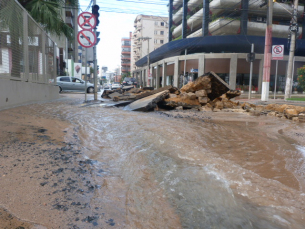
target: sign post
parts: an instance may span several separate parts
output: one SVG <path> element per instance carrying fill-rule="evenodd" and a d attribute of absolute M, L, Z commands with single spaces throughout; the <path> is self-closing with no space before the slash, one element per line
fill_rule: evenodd
<path fill-rule="evenodd" d="M 77 39 L 80 45 L 85 48 L 89 48 L 95 46 L 97 41 L 96 34 L 96 33 L 91 31 L 96 27 L 96 25 L 97 21 L 95 16 L 92 13 L 88 12 L 84 12 L 79 15 L 77 20 L 79 25 L 83 30 L 80 31 L 77 36 Z M 87 100 L 87 53 L 88 51 L 86 49 L 86 61 L 85 80 L 85 103 Z M 94 81 L 95 89 L 94 95 L 96 98 L 96 88 L 97 90 L 96 80 Z"/>
<path fill-rule="evenodd" d="M 284 56 L 284 45 L 273 45 L 272 48 L 272 60 L 276 60 L 276 69 L 275 78 L 274 95 L 274 99 L 276 99 L 276 90 L 277 82 L 278 66 L 278 60 L 283 60 Z"/>

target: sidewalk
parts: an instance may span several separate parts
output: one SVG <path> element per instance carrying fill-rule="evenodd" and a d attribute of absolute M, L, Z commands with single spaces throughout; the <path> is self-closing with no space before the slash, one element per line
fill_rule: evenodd
<path fill-rule="evenodd" d="M 249 101 L 248 96 L 248 92 L 244 93 L 240 96 L 235 98 L 235 101 L 246 102 L 247 102 L 258 105 L 278 104 L 285 104 L 299 106 L 305 107 L 305 101 L 285 101 L 284 98 L 284 94 L 276 95 L 276 99 L 274 99 L 274 94 L 269 93 L 269 100 L 267 101 L 262 101 L 261 98 L 261 94 L 251 94 L 251 98 Z M 292 98 L 305 98 L 305 94 L 292 94 Z"/>

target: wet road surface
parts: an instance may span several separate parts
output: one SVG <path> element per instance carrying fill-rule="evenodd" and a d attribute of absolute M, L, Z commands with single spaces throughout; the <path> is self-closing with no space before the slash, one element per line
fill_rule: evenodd
<path fill-rule="evenodd" d="M 90 209 L 95 209 L 96 215 L 85 227 L 79 222 L 73 223 L 80 228 L 287 228 L 304 228 L 305 189 L 304 176 L 305 167 L 304 124 L 295 124 L 290 121 L 267 117 L 255 117 L 234 113 L 215 113 L 192 111 L 173 111 L 145 113 L 125 111 L 121 108 L 109 108 L 103 103 L 83 104 L 83 99 L 67 97 L 58 102 L 35 104 L 24 107 L 24 113 L 38 118 L 45 117 L 52 121 L 58 120 L 58 126 L 54 130 L 65 127 L 64 142 L 73 141 L 74 149 L 78 149 L 90 173 L 85 173 L 82 179 L 89 176 L 94 187 L 90 194 L 75 192 L 73 199 L 79 194 L 87 199 Z M 51 132 L 52 122 L 47 125 L 41 121 L 42 126 Z M 65 126 L 59 123 L 60 120 L 65 122 Z"/>

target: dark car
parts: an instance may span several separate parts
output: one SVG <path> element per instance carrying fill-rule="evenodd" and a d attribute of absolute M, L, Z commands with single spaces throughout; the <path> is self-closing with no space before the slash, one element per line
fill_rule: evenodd
<path fill-rule="evenodd" d="M 123 82 L 122 85 L 125 86 L 137 86 L 137 83 L 136 78 L 129 77 L 125 77 Z"/>

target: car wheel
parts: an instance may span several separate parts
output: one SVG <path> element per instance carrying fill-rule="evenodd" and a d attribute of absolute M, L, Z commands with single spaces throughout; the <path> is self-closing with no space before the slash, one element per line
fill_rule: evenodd
<path fill-rule="evenodd" d="M 62 91 L 62 89 L 59 85 L 59 93 L 63 92 Z"/>
<path fill-rule="evenodd" d="M 93 93 L 94 92 L 94 88 L 93 87 L 90 87 L 87 89 L 87 93 Z"/>

